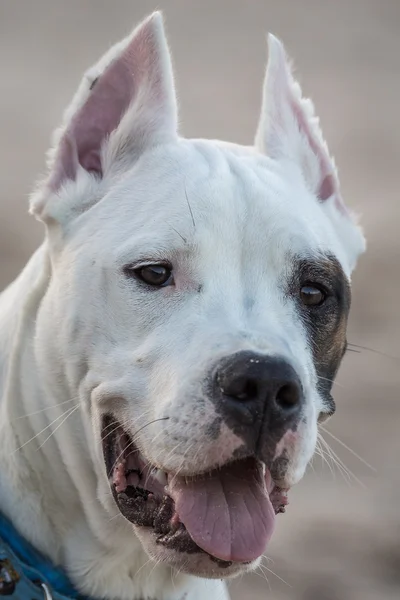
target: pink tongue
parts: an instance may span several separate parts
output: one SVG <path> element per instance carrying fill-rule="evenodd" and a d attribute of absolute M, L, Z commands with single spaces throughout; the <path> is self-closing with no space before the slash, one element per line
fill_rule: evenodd
<path fill-rule="evenodd" d="M 255 560 L 264 552 L 273 532 L 275 519 L 275 513 L 269 498 L 261 470 L 253 459 L 239 461 L 198 479 L 186 479 L 182 477 L 172 477 L 168 487 L 168 492 L 175 502 L 175 506 L 180 520 L 185 526 L 192 539 L 200 548 L 221 560 L 243 562 Z"/>

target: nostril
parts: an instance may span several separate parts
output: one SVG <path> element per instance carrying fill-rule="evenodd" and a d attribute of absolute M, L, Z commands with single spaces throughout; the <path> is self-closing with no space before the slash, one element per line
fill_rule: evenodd
<path fill-rule="evenodd" d="M 253 380 L 249 379 L 247 380 L 246 380 L 243 386 L 243 390 L 240 394 L 236 395 L 237 398 L 241 400 L 250 400 L 255 399 L 258 395 L 259 392 L 257 382 Z"/>
<path fill-rule="evenodd" d="M 220 382 L 220 388 L 223 394 L 242 401 L 247 401 L 256 399 L 259 393 L 258 385 L 256 380 L 250 378 L 244 377 L 237 377 L 225 385 Z"/>
<path fill-rule="evenodd" d="M 294 407 L 299 403 L 300 399 L 300 391 L 298 385 L 293 383 L 289 383 L 282 386 L 277 392 L 275 400 L 277 405 L 284 410 L 288 410 Z"/>

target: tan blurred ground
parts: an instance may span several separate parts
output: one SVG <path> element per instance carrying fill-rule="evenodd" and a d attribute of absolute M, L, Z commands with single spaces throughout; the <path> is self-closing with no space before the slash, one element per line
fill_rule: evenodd
<path fill-rule="evenodd" d="M 282 38 L 295 60 L 304 88 L 316 102 L 326 136 L 339 165 L 345 199 L 362 214 L 370 246 L 354 278 L 354 302 L 348 340 L 400 357 L 399 339 L 398 295 L 400 288 L 400 194 L 400 0 L 188 0 L 103 2 L 99 0 L 0 0 L 0 286 L 4 286 L 19 270 L 42 237 L 42 228 L 27 216 L 27 196 L 34 180 L 41 168 L 50 133 L 78 83 L 81 72 L 143 16 L 156 8 L 164 8 L 180 93 L 182 130 L 189 136 L 219 137 L 250 143 L 257 119 L 266 50 L 265 31 L 270 30 Z M 399 379 L 400 361 L 366 351 L 348 354 L 335 387 L 339 412 L 328 428 L 378 469 L 376 475 L 326 435 L 328 441 L 361 483 L 346 480 L 336 469 L 334 475 L 316 459 L 314 468 L 292 494 L 288 513 L 280 518 L 278 530 L 270 550 L 268 567 L 291 585 L 286 585 L 267 570 L 269 585 L 261 573 L 234 583 L 231 589 L 234 599 L 313 600 L 392 600 L 400 598 L 400 443 L 398 431 L 400 422 Z"/>

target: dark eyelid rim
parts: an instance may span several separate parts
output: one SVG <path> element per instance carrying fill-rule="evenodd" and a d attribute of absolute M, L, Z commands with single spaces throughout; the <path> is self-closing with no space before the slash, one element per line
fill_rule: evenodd
<path fill-rule="evenodd" d="M 141 286 L 142 288 L 152 292 L 169 287 L 168 281 L 172 280 L 174 282 L 173 268 L 172 265 L 169 261 L 161 261 L 155 262 L 154 259 L 144 262 L 143 260 L 125 265 L 122 269 L 125 279 L 134 280 L 138 286 Z M 162 266 L 167 268 L 170 272 L 169 278 L 165 283 L 158 285 L 153 285 L 143 280 L 138 271 L 150 266 Z"/>
<path fill-rule="evenodd" d="M 170 261 L 166 260 L 156 259 L 140 259 L 128 264 L 122 266 L 123 272 L 130 271 L 136 271 L 143 268 L 154 266 L 162 266 L 167 268 L 172 271 L 173 267 Z"/>
<path fill-rule="evenodd" d="M 327 286 L 325 282 L 322 283 L 321 281 L 317 280 L 312 281 L 310 280 L 305 280 L 300 282 L 300 291 L 305 287 L 315 288 L 316 289 L 323 293 L 326 297 L 333 295 L 333 290 L 329 287 Z"/>

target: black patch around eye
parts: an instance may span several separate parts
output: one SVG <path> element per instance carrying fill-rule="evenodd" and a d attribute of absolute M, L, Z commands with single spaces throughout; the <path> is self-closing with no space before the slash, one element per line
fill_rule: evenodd
<path fill-rule="evenodd" d="M 297 298 L 298 312 L 299 318 L 303 321 L 312 350 L 314 363 L 318 378 L 318 388 L 325 402 L 328 413 L 334 412 L 334 404 L 330 393 L 333 382 L 346 348 L 346 330 L 351 298 L 349 283 L 339 263 L 335 257 L 329 255 L 316 259 L 310 259 L 298 258 L 294 260 L 288 288 L 290 297 Z M 314 305 L 315 297 L 311 305 L 305 305 L 301 299 L 301 290 L 308 287 L 314 287 L 326 293 L 324 301 Z M 307 296 L 311 291 L 305 290 Z"/>

